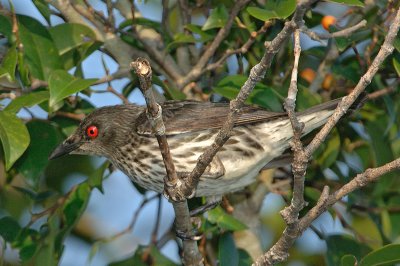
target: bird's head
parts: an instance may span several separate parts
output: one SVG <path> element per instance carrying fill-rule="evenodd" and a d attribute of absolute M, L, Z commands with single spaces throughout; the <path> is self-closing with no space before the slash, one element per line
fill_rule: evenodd
<path fill-rule="evenodd" d="M 80 124 L 73 134 L 70 136 L 53 151 L 49 157 L 49 159 L 54 159 L 67 154 L 75 154 L 96 155 L 110 157 L 115 148 L 126 143 L 129 139 L 136 125 L 138 116 L 143 110 L 143 108 L 135 105 L 118 105 L 116 106 L 112 106 L 100 108 L 88 115 Z"/>

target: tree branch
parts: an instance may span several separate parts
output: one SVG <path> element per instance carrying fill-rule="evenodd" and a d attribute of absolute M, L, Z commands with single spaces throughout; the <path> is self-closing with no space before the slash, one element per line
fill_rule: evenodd
<path fill-rule="evenodd" d="M 151 86 L 151 81 L 152 73 L 150 63 L 146 60 L 140 58 L 130 64 L 139 77 L 140 85 L 140 89 L 145 97 L 148 113 L 148 117 L 156 136 L 163 159 L 167 175 L 163 185 L 167 186 L 173 186 L 181 181 L 177 176 L 165 133 L 165 126 L 162 119 L 162 107 L 156 103 Z M 176 228 L 178 231 L 188 235 L 191 234 L 192 228 L 187 201 L 185 200 L 178 202 L 172 202 L 176 217 Z M 196 241 L 192 240 L 186 239 L 183 242 L 183 263 L 186 265 L 202 265 L 202 257 L 198 249 Z"/>

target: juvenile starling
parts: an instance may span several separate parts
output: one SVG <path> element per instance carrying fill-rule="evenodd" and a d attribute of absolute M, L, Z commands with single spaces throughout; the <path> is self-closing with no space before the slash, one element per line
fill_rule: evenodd
<path fill-rule="evenodd" d="M 99 108 L 87 116 L 80 124 L 76 131 L 54 150 L 49 158 L 53 159 L 66 154 L 85 154 L 103 156 L 107 158 L 135 182 L 146 189 L 162 193 L 164 188 L 163 180 L 166 174 L 158 144 L 147 119 L 145 107 L 131 104 Z M 275 159 L 279 158 L 288 147 L 293 134 L 292 128 L 286 113 L 274 112 L 269 112 L 257 107 L 245 106 L 236 120 L 230 138 L 215 156 L 212 162 L 201 177 L 196 190 L 196 196 L 219 196 L 242 189 L 253 182 L 259 171 Z M 187 173 L 192 171 L 198 158 L 213 141 L 220 128 L 226 119 L 229 109 L 229 104 L 223 103 L 212 103 L 188 101 L 171 101 L 162 104 L 163 118 L 166 128 L 166 133 L 172 156 L 177 172 Z M 304 125 L 303 135 L 323 125 L 331 115 L 341 99 L 337 99 L 297 113 L 298 118 Z"/>

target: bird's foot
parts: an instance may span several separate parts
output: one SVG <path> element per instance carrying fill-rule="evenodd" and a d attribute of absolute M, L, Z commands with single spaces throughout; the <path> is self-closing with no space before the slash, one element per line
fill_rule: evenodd
<path fill-rule="evenodd" d="M 177 202 L 192 198 L 195 196 L 196 190 L 195 188 L 190 188 L 186 182 L 184 177 L 188 176 L 187 175 L 186 173 L 176 173 L 178 174 L 178 178 L 174 183 L 170 182 L 166 177 L 164 180 L 164 195 L 169 201 L 173 201 Z"/>

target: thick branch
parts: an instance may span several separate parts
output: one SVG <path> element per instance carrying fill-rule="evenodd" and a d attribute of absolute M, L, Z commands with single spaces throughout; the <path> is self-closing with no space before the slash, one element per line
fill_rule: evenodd
<path fill-rule="evenodd" d="M 148 117 L 156 136 L 163 159 L 167 174 L 165 182 L 165 187 L 178 182 L 182 182 L 178 178 L 175 170 L 165 132 L 165 126 L 162 119 L 162 107 L 156 103 L 151 86 L 151 81 L 152 73 L 150 63 L 144 59 L 138 59 L 130 64 L 133 69 L 134 69 L 138 76 L 140 84 L 140 89 L 145 97 L 148 113 Z M 176 219 L 176 229 L 188 235 L 191 233 L 192 229 L 187 201 L 186 200 L 179 202 L 172 202 L 175 211 Z M 183 253 L 183 261 L 185 265 L 202 265 L 202 257 L 198 249 L 196 241 L 187 239 L 186 238 L 183 242 L 184 255 Z"/>
<path fill-rule="evenodd" d="M 298 67 L 301 50 L 300 41 L 300 33 L 297 29 L 294 34 L 294 54 L 295 58 L 292 73 L 290 85 L 288 92 L 288 96 L 284 104 L 286 110 L 293 129 L 293 138 L 291 143 L 291 147 L 294 152 L 294 157 L 292 165 L 292 170 L 294 175 L 293 190 L 293 195 L 291 205 L 284 209 L 281 214 L 285 221 L 289 225 L 297 221 L 299 213 L 307 204 L 304 199 L 304 178 L 308 161 L 304 161 L 304 157 L 303 153 L 304 151 L 302 143 L 300 139 L 305 125 L 299 121 L 295 113 L 295 102 L 297 95 L 297 87 Z"/>

